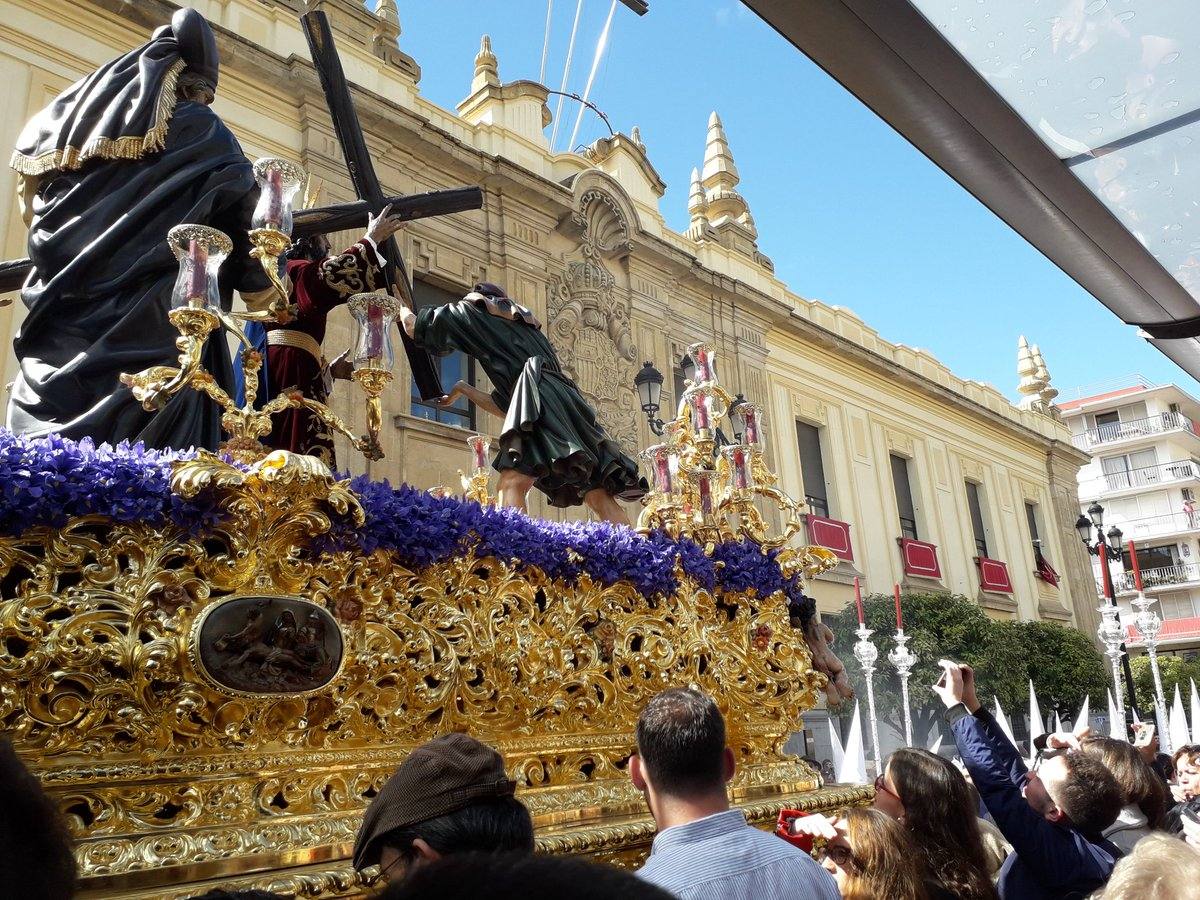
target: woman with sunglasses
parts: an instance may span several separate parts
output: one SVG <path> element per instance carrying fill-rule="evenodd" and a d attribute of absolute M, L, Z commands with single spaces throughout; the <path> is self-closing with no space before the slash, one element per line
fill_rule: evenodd
<path fill-rule="evenodd" d="M 814 856 L 833 877 L 844 900 L 930 900 L 910 840 L 903 827 L 885 814 L 875 809 L 849 808 L 830 819 L 819 814 L 795 819 L 792 827 L 794 833 L 812 834 L 817 840 Z"/>
<path fill-rule="evenodd" d="M 991 880 L 976 812 L 977 808 L 970 786 L 952 762 L 938 755 L 919 748 L 903 748 L 890 755 L 884 772 L 876 779 L 874 807 L 898 821 L 908 832 L 922 867 L 931 900 L 996 900 L 997 894 Z"/>

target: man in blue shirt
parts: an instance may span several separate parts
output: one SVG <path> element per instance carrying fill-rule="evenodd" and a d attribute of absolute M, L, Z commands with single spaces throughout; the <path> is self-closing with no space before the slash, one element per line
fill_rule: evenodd
<path fill-rule="evenodd" d="M 655 696 L 640 714 L 637 729 L 638 750 L 629 763 L 632 781 L 645 797 L 658 828 L 650 856 L 638 875 L 686 900 L 762 900 L 777 898 L 840 900 L 835 881 L 810 856 L 776 836 L 749 826 L 741 810 L 731 809 L 725 788 L 735 772 L 734 754 L 726 745 L 725 722 L 713 699 L 694 689 L 670 689 Z"/>
<path fill-rule="evenodd" d="M 1049 746 L 1061 752 L 1045 760 L 1034 772 L 1029 772 L 1021 756 L 977 698 L 972 668 L 942 659 L 943 675 L 933 690 L 944 703 L 960 755 L 993 820 L 1013 848 L 1002 867 L 998 887 L 1002 900 L 1053 900 L 1085 897 L 1106 883 L 1121 852 L 1101 834 L 1116 818 L 1122 806 L 1122 794 L 1112 774 L 1094 757 L 1068 752 L 1073 742 L 1069 735 L 1055 735 Z"/>

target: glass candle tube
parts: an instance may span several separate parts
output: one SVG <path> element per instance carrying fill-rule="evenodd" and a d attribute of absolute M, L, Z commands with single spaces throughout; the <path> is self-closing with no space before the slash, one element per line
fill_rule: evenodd
<path fill-rule="evenodd" d="M 472 474 L 488 469 L 489 463 L 490 439 L 484 435 L 473 435 L 466 441 L 472 453 Z"/>
<path fill-rule="evenodd" d="M 715 362 L 715 355 L 712 347 L 705 342 L 689 345 L 688 354 L 694 362 L 696 370 L 694 380 L 695 384 L 716 383 Z"/>
<path fill-rule="evenodd" d="M 733 487 L 738 490 L 744 490 L 749 488 L 752 481 L 750 464 L 751 456 L 748 448 L 743 445 L 735 445 L 724 449 L 730 465 Z"/>
<path fill-rule="evenodd" d="M 697 432 L 712 430 L 711 405 L 711 396 L 703 391 L 692 394 L 690 401 L 692 409 L 692 419 L 693 429 Z"/>
<path fill-rule="evenodd" d="M 761 409 L 757 405 L 749 403 L 743 403 L 740 410 L 744 418 L 744 437 L 743 441 L 747 446 L 761 446 Z"/>
<path fill-rule="evenodd" d="M 392 369 L 395 360 L 391 337 L 392 326 L 400 311 L 399 303 L 387 293 L 376 292 L 353 295 L 346 304 L 357 325 L 357 332 L 352 362 L 359 367 Z"/>
<path fill-rule="evenodd" d="M 254 166 L 254 173 L 260 189 L 260 196 L 252 217 L 252 229 L 270 228 L 287 234 L 291 233 L 293 222 L 293 205 L 295 196 L 307 176 L 301 167 L 287 160 L 270 157 L 258 159 Z"/>
<path fill-rule="evenodd" d="M 168 242 L 179 263 L 179 269 L 172 293 L 171 303 L 173 308 L 219 306 L 220 300 L 218 272 L 221 265 L 232 250 L 232 241 L 221 232 L 206 226 L 184 224 L 171 229 L 168 234 Z"/>

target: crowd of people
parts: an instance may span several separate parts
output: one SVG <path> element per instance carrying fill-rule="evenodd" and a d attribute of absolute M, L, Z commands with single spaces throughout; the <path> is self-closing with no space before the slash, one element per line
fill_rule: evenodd
<path fill-rule="evenodd" d="M 381 900 L 463 897 L 726 900 L 788 898 L 823 900 L 1039 900 L 1045 898 L 1181 900 L 1200 896 L 1200 744 L 1178 748 L 1172 758 L 1159 754 L 1151 728 L 1129 742 L 1091 735 L 1086 727 L 1039 738 L 1032 769 L 979 701 L 971 667 L 943 660 L 943 675 L 935 687 L 958 751 L 954 760 L 917 748 L 894 751 L 874 784 L 874 804 L 826 815 L 795 812 L 781 817 L 776 834 L 754 827 L 728 797 L 737 762 L 727 742 L 724 719 L 713 698 L 691 688 L 669 688 L 651 699 L 640 715 L 628 776 L 644 798 L 658 830 L 648 856 L 637 872 L 575 858 L 535 854 L 533 820 L 495 750 L 466 734 L 445 734 L 415 749 L 371 801 L 357 836 L 352 860 Z M 56 808 L 7 743 L 0 740 L 0 882 L 22 899 L 59 900 L 73 896 L 77 874 L 69 836 Z M 274 900 L 274 893 L 215 889 L 194 900 Z"/>

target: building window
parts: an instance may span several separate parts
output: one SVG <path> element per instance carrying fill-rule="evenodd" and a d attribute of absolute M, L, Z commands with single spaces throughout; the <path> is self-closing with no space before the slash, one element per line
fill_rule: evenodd
<path fill-rule="evenodd" d="M 801 466 L 801 473 L 806 503 L 810 512 L 825 518 L 830 518 L 830 508 L 827 488 L 823 466 L 820 430 L 816 426 L 800 421 L 796 421 L 797 440 Z"/>
<path fill-rule="evenodd" d="M 1170 568 L 1179 564 L 1176 544 L 1156 546 L 1138 546 L 1136 551 L 1139 569 L 1144 573 L 1149 570 Z M 1123 552 L 1122 557 L 1125 571 L 1132 571 L 1132 562 L 1128 552 Z"/>
<path fill-rule="evenodd" d="M 1040 537 L 1040 528 L 1039 524 L 1040 512 L 1038 504 L 1031 502 L 1025 502 L 1025 511 L 1030 538 L 1035 550 L 1042 552 L 1042 557 L 1048 561 L 1048 555 Z"/>
<path fill-rule="evenodd" d="M 416 417 L 460 427 L 469 430 L 475 430 L 476 412 L 473 404 L 464 398 L 457 398 L 453 406 L 443 408 L 422 399 L 414 382 L 411 387 L 411 414 Z M 441 382 L 447 392 L 460 380 L 475 385 L 474 361 L 460 351 L 435 359 L 439 365 Z M 416 309 L 442 305 L 460 300 L 458 295 L 418 280 L 414 281 L 413 292 Z"/>
<path fill-rule="evenodd" d="M 919 540 L 913 494 L 909 471 L 909 460 L 904 457 L 892 454 L 890 458 L 894 487 L 899 515 L 899 523 L 902 536 L 913 540 Z"/>
<path fill-rule="evenodd" d="M 980 493 L 980 487 L 976 482 L 966 481 L 965 485 L 976 552 L 977 557 L 989 558 Z"/>
<path fill-rule="evenodd" d="M 1119 424 L 1120 420 L 1119 411 L 1114 410 L 1102 413 L 1097 413 L 1094 418 L 1096 427 L 1100 428 L 1101 426 Z"/>
<path fill-rule="evenodd" d="M 1100 462 L 1106 485 L 1108 490 L 1120 490 L 1132 487 L 1141 487 L 1159 483 L 1163 476 L 1158 464 L 1156 451 L 1153 447 L 1126 455 L 1101 458 Z"/>

